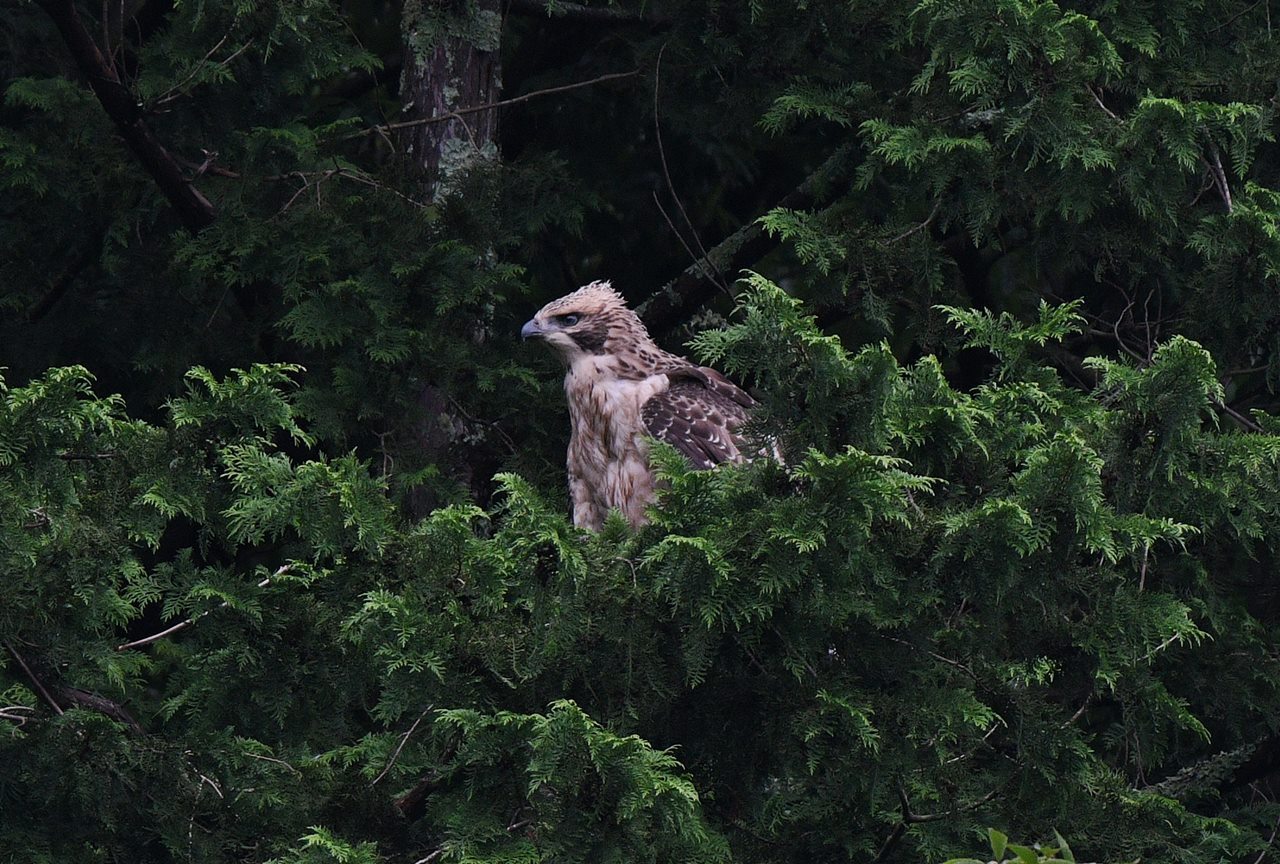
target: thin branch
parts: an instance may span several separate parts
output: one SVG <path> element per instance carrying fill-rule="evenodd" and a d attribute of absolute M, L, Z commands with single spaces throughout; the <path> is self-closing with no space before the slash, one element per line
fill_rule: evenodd
<path fill-rule="evenodd" d="M 457 414 L 467 421 L 475 425 L 489 427 L 497 433 L 512 454 L 517 453 L 519 449 L 515 442 L 506 431 L 501 428 L 500 420 L 484 421 L 471 414 L 453 397 L 449 397 L 450 404 Z"/>
<path fill-rule="evenodd" d="M 245 752 L 244 755 L 257 760 L 281 765 L 298 777 L 302 777 L 302 772 L 286 761 L 278 758 L 266 756 L 259 754 Z"/>
<path fill-rule="evenodd" d="M 1138 659 L 1139 663 L 1152 659 L 1157 654 L 1169 647 L 1176 642 L 1184 638 L 1182 633 L 1175 633 Z"/>
<path fill-rule="evenodd" d="M 1214 162 L 1210 163 L 1201 156 L 1202 161 L 1209 169 L 1225 205 L 1228 214 L 1233 212 L 1232 198 L 1229 185 L 1222 164 L 1218 147 L 1211 139 L 1208 145 Z"/>
<path fill-rule="evenodd" d="M 671 22 L 665 19 L 647 18 L 643 13 L 607 7 L 590 7 L 561 0 L 551 3 L 540 0 L 509 0 L 507 7 L 509 12 L 571 22 L 610 25 L 646 25 L 657 28 L 670 26 Z"/>
<path fill-rule="evenodd" d="M 184 620 L 150 636 L 118 645 L 115 650 L 120 651 L 141 647 L 151 644 L 192 626 L 215 610 L 225 608 L 230 605 L 230 601 L 224 601 L 216 607 L 206 610 L 200 614 Z M 272 575 L 261 580 L 257 584 L 258 589 L 264 588 L 277 578 L 288 573 L 294 565 L 284 565 L 276 570 Z"/>
<path fill-rule="evenodd" d="M 715 280 L 717 275 L 708 269 L 705 263 L 705 255 L 700 258 L 687 243 L 679 230 L 664 208 L 655 189 L 652 193 L 653 200 L 659 212 L 672 232 L 693 261 L 692 267 L 698 268 L 705 278 Z"/>
<path fill-rule="evenodd" d="M 1124 121 L 1109 109 L 1102 100 L 1100 94 L 1090 85 L 1086 84 L 1086 88 L 1096 103 L 1107 116 L 1119 123 Z"/>
<path fill-rule="evenodd" d="M 36 710 L 30 706 L 18 705 L 0 706 L 0 720 L 7 720 L 15 722 L 19 728 L 23 727 L 28 722 L 34 719 L 35 717 L 13 712 L 33 712 Z"/>
<path fill-rule="evenodd" d="M 906 821 L 899 821 L 876 855 L 872 860 L 871 864 L 878 864 L 885 859 L 886 855 L 895 847 L 905 833 L 907 826 Z"/>
<path fill-rule="evenodd" d="M 1218 25 L 1206 31 L 1206 36 L 1217 32 L 1225 28 L 1253 10 L 1264 2 L 1264 0 L 1259 0 L 1230 17 Z M 1268 4 L 1268 16 L 1269 14 L 1269 2 Z"/>
<path fill-rule="evenodd" d="M 434 709 L 434 703 L 426 707 L 405 733 L 401 737 L 398 745 L 384 768 L 369 785 L 372 787 L 382 780 L 395 764 L 399 756 L 410 737 L 430 711 Z"/>
<path fill-rule="evenodd" d="M 934 205 L 930 213 L 924 221 L 900 234 L 880 244 L 885 246 L 892 245 L 915 234 L 929 226 L 933 221 L 939 212 L 941 204 L 941 198 Z"/>
<path fill-rule="evenodd" d="M 224 799 L 224 796 L 220 788 L 217 783 L 205 775 L 197 772 L 199 777 L 201 778 L 202 783 L 209 785 L 210 787 L 220 799 Z"/>
<path fill-rule="evenodd" d="M 903 814 L 903 822 L 913 824 L 925 823 L 947 819 L 961 813 L 977 809 L 995 798 L 1000 792 L 999 786 L 974 801 L 958 805 L 944 812 L 932 814 L 917 814 L 912 812 L 904 790 L 899 787 L 899 796 Z"/>
<path fill-rule="evenodd" d="M 84 246 L 76 255 L 64 271 L 51 283 L 48 291 L 27 310 L 27 323 L 37 323 L 47 315 L 69 291 L 76 279 L 101 253 L 102 235 L 98 233 L 96 237 Z"/>
<path fill-rule="evenodd" d="M 977 676 L 969 667 L 960 662 L 944 656 L 927 649 L 922 649 L 915 645 L 905 640 L 895 637 L 882 634 L 882 638 L 895 643 L 903 645 L 917 651 L 924 653 L 938 661 L 963 671 L 968 676 L 976 680 Z"/>
<path fill-rule="evenodd" d="M 1205 181 L 1197 193 L 1189 203 L 1188 207 L 1194 207 L 1209 189 L 1216 188 L 1216 180 L 1213 175 L 1213 173 L 1208 167 L 1206 162 L 1206 169 L 1204 173 Z"/>
<path fill-rule="evenodd" d="M 26 663 L 11 642 L 6 641 L 4 644 L 14 658 L 27 675 L 39 693 L 49 704 L 57 715 L 61 716 L 65 712 Z"/>
<path fill-rule="evenodd" d="M 1072 716 L 1061 725 L 1061 728 L 1066 728 L 1075 724 L 1083 716 L 1087 709 L 1092 703 L 1095 695 L 1092 691 L 1086 697 L 1078 709 L 1074 712 Z"/>
<path fill-rule="evenodd" d="M 39 5 L 53 21 L 78 67 L 108 116 L 115 124 L 119 133 L 172 206 L 188 231 L 195 234 L 212 224 L 216 218 L 216 209 L 184 176 L 177 162 L 145 123 L 135 95 L 124 85 L 83 24 L 72 0 L 40 0 Z"/>
<path fill-rule="evenodd" d="M 652 333 L 667 332 L 675 327 L 683 317 L 709 301 L 719 291 L 719 286 L 705 277 L 702 266 L 690 266 L 638 306 L 637 312 Z M 707 257 L 720 273 L 736 272 L 753 263 L 777 245 L 763 230 L 758 218 L 753 218 L 712 248 Z M 831 189 L 846 175 L 855 147 L 848 142 L 837 149 L 793 191 L 784 197 L 772 208 L 801 209 L 822 203 L 829 197 Z"/>
<path fill-rule="evenodd" d="M 182 91 L 189 82 L 195 78 L 207 63 L 213 54 L 217 52 L 230 37 L 229 31 L 195 64 L 187 75 L 177 83 L 160 94 L 153 100 L 152 107 L 165 103 L 173 98 Z"/>
<path fill-rule="evenodd" d="M 425 125 L 429 125 L 456 119 L 461 115 L 501 108 L 525 102 L 539 97 L 573 90 L 612 80 L 634 77 L 640 73 L 639 68 L 626 72 L 605 74 L 592 79 L 535 91 L 513 98 L 459 109 L 450 113 L 430 117 L 375 126 L 344 136 L 344 140 L 375 134 L 384 134 L 391 131 Z"/>
<path fill-rule="evenodd" d="M 1250 418 L 1240 413 L 1224 402 L 1220 401 L 1215 401 L 1215 406 L 1240 424 L 1249 431 L 1258 432 L 1264 431 L 1262 426 Z"/>
<path fill-rule="evenodd" d="M 669 169 L 662 137 L 659 106 L 661 63 L 667 44 L 664 42 L 658 53 L 655 65 L 654 81 L 653 114 L 656 143 L 663 173 L 668 189 L 693 237 L 694 242 L 701 253 L 701 258 L 695 259 L 694 264 L 706 267 L 705 276 L 719 283 L 726 293 L 730 293 L 727 285 L 724 285 L 708 256 L 707 251 L 700 240 L 699 235 L 675 189 Z M 681 237 L 682 246 L 685 243 Z"/>
<path fill-rule="evenodd" d="M 941 764 L 946 765 L 955 764 L 966 760 L 975 755 L 978 751 L 998 729 L 1005 724 L 993 722 L 991 726 L 979 741 L 975 747 L 967 752 L 943 761 Z"/>
<path fill-rule="evenodd" d="M 186 95 L 188 86 L 204 68 L 212 54 L 217 51 L 228 38 L 229 33 L 211 49 L 182 81 L 168 89 L 153 100 L 148 107 L 148 111 L 155 112 L 160 108 Z M 223 60 L 215 64 L 215 68 L 227 66 L 252 46 L 252 39 L 233 52 Z"/>
<path fill-rule="evenodd" d="M 1262 864 L 1274 843 L 1277 836 L 1277 832 L 1280 832 L 1280 816 L 1278 816 L 1270 836 L 1267 841 L 1266 845 L 1254 861 L 1253 864 Z"/>

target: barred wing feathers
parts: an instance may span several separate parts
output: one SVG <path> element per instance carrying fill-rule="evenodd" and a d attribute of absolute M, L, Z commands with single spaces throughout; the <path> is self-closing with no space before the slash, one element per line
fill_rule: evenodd
<path fill-rule="evenodd" d="M 645 401 L 641 409 L 642 421 L 650 435 L 673 446 L 686 457 L 694 469 L 706 469 L 725 462 L 740 462 L 745 441 L 738 433 L 738 429 L 747 418 L 749 409 L 755 404 L 751 397 L 712 368 L 688 365 L 667 370 L 669 388 Z"/>

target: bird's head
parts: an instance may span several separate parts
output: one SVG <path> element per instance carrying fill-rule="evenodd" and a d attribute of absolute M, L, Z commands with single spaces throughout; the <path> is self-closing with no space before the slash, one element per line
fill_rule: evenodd
<path fill-rule="evenodd" d="M 538 339 L 546 342 L 570 365 L 580 355 L 611 354 L 620 345 L 650 344 L 647 332 L 636 314 L 626 306 L 625 300 L 605 281 L 596 281 L 547 304 L 521 328 L 522 339 Z"/>

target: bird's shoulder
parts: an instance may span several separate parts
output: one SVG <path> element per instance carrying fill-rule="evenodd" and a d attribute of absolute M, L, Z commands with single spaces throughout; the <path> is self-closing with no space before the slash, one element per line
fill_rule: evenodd
<path fill-rule="evenodd" d="M 716 370 L 685 362 L 672 364 L 662 370 L 668 381 L 668 386 L 648 399 L 641 407 L 641 416 L 648 434 L 673 446 L 685 456 L 696 469 L 710 468 L 723 462 L 741 461 L 738 427 L 747 419 L 748 410 L 755 404 L 751 397 Z"/>

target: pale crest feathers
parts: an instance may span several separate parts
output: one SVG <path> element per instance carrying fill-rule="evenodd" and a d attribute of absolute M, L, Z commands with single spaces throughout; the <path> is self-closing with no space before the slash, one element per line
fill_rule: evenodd
<path fill-rule="evenodd" d="M 572 425 L 567 462 L 575 525 L 598 530 L 610 509 L 619 509 L 633 525 L 643 524 L 645 507 L 653 500 L 656 483 L 648 463 L 648 435 L 673 445 L 695 468 L 704 469 L 726 462 L 740 462 L 759 447 L 749 445 L 738 432 L 755 402 L 713 368 L 701 367 L 657 347 L 640 320 L 608 282 L 598 280 L 545 305 L 527 326 L 560 355 L 568 367 L 565 384 Z"/>

